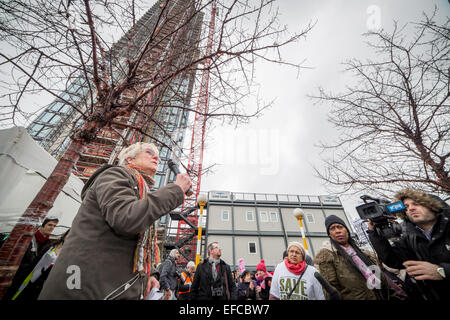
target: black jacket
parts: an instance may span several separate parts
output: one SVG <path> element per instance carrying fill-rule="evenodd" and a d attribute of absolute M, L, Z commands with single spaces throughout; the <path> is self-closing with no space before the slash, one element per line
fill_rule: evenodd
<path fill-rule="evenodd" d="M 445 280 L 434 280 L 418 281 L 417 291 L 425 293 L 427 300 L 450 300 L 450 225 L 449 221 L 450 217 L 450 210 L 447 208 L 437 215 L 437 221 L 432 230 L 431 237 L 429 241 L 424 234 L 411 222 L 405 221 L 404 235 L 391 246 L 387 240 L 374 231 L 368 231 L 370 240 L 378 254 L 381 261 L 391 268 L 404 269 L 402 263 L 408 260 L 425 261 L 439 265 L 444 268 L 446 276 Z"/>
<path fill-rule="evenodd" d="M 51 248 L 51 242 L 48 238 L 43 244 L 36 241 L 36 247 L 34 252 L 31 242 L 22 259 L 21 263 L 15 275 L 11 285 L 8 289 L 3 298 L 3 300 L 9 300 L 13 297 L 24 281 L 29 275 L 33 270 L 44 254 Z M 18 296 L 16 300 L 36 300 L 42 288 L 43 283 L 46 279 L 49 273 L 44 273 L 40 280 L 35 283 L 29 283 L 26 290 L 25 290 Z M 48 268 L 48 272 L 51 270 Z"/>
<path fill-rule="evenodd" d="M 245 282 L 241 281 L 243 282 L 238 283 L 237 290 L 237 299 L 240 300 L 256 300 L 256 284 L 253 290 L 250 289 L 250 284 L 249 282 Z"/>
<path fill-rule="evenodd" d="M 198 265 L 195 274 L 193 283 L 191 287 L 191 296 L 193 300 L 228 300 L 228 296 L 230 300 L 236 300 L 237 298 L 236 286 L 232 276 L 230 267 L 222 260 L 220 260 L 219 267 L 219 280 L 218 280 L 221 284 L 223 295 L 220 297 L 213 297 L 212 292 L 213 279 L 212 272 L 212 264 L 208 262 L 208 259 L 202 263 Z"/>
<path fill-rule="evenodd" d="M 159 282 L 160 280 L 160 288 L 161 290 L 165 289 L 169 289 L 175 293 L 178 291 L 178 287 L 177 278 L 178 277 L 176 265 L 174 258 L 169 256 L 163 263 L 161 268 L 160 277 Z"/>

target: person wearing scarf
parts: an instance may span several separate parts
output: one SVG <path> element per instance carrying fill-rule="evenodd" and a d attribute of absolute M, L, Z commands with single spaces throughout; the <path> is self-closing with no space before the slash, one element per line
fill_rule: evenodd
<path fill-rule="evenodd" d="M 323 246 L 316 256 L 314 261 L 323 277 L 338 291 L 342 300 L 376 300 L 387 299 L 390 294 L 389 285 L 385 278 L 381 268 L 378 266 L 376 258 L 369 252 L 361 250 L 350 236 L 350 232 L 343 220 L 335 215 L 329 215 L 325 221 L 325 227 L 331 240 L 324 242 Z"/>
<path fill-rule="evenodd" d="M 47 217 L 34 235 L 30 244 L 23 258 L 14 278 L 3 299 L 6 300 L 36 300 L 36 295 L 34 291 L 32 294 L 30 290 L 21 294 L 24 282 L 28 283 L 30 274 L 42 258 L 51 247 L 50 236 L 57 225 L 59 221 L 56 217 Z M 38 290 L 36 294 L 40 294 Z"/>
<path fill-rule="evenodd" d="M 221 248 L 217 242 L 212 242 L 207 246 L 207 250 L 209 257 L 197 265 L 193 283 L 191 287 L 191 294 L 192 300 L 237 300 L 237 291 L 235 282 L 233 279 L 230 266 L 224 261 L 221 258 L 222 253 Z"/>
<path fill-rule="evenodd" d="M 154 183 L 153 177 L 157 170 L 159 162 L 159 152 L 154 144 L 138 142 L 123 149 L 118 156 L 118 165 L 104 165 L 94 172 L 83 188 L 81 196 L 82 202 L 79 210 L 72 224 L 71 231 L 57 260 L 40 294 L 39 299 L 79 300 L 144 299 L 157 284 L 156 278 L 151 276 L 156 270 L 155 266 L 160 262 L 154 222 L 184 203 L 184 194 L 191 186 L 191 180 L 187 174 L 178 174 L 175 181 L 153 192 L 150 191 Z"/>
<path fill-rule="evenodd" d="M 270 290 L 272 279 L 272 274 L 268 273 L 266 268 L 265 261 L 262 259 L 256 268 L 257 291 L 258 300 L 268 300 L 270 295 Z"/>
<path fill-rule="evenodd" d="M 283 262 L 279 263 L 275 269 L 272 280 L 269 300 L 326 300 L 321 285 L 314 275 L 317 271 L 314 266 L 307 265 L 305 261 L 306 253 L 302 245 L 298 242 L 290 242 L 287 249 L 288 256 Z"/>

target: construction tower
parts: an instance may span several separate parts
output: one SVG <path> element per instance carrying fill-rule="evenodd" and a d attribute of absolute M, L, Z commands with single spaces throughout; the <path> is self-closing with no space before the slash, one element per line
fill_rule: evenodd
<path fill-rule="evenodd" d="M 160 162 L 155 177 L 155 190 L 175 179 L 168 169 L 167 161 L 175 156 L 172 153 L 175 145 L 182 145 L 187 124 L 195 78 L 195 73 L 181 73 L 149 93 L 143 101 L 144 112 L 134 112 L 114 119 L 113 125 L 101 129 L 93 142 L 89 144 L 72 172 L 85 182 L 102 164 L 115 163 L 118 154 L 124 146 L 139 141 L 155 143 L 159 148 Z M 172 66 L 198 58 L 201 29 L 204 14 L 200 12 L 192 16 L 197 0 L 171 1 L 159 0 L 139 19 L 135 27 L 114 44 L 107 56 L 122 64 L 126 61 L 126 55 L 138 54 L 152 31 L 157 30 L 155 41 L 157 45 L 144 55 L 137 71 L 137 79 L 147 79 L 158 73 L 158 60 L 171 59 Z M 56 99 L 31 123 L 27 129 L 31 136 L 54 157 L 58 159 L 66 149 L 70 142 L 70 135 L 76 127 L 83 123 L 79 113 L 60 99 Z M 86 82 L 83 78 L 74 79 L 64 94 L 64 99 L 77 104 L 79 110 L 87 110 L 89 98 Z M 144 81 L 140 85 L 138 80 L 134 87 L 125 91 L 120 98 L 124 102 L 134 99 L 152 84 Z M 158 19 L 162 9 L 167 5 L 165 19 Z M 159 239 L 164 239 L 165 231 L 160 229 Z M 185 24 L 186 16 L 191 14 L 192 18 Z M 172 139 L 177 135 L 176 142 Z"/>

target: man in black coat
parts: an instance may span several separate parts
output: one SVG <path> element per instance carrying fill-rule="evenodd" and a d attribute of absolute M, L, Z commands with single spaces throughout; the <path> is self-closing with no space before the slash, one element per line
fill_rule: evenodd
<path fill-rule="evenodd" d="M 408 275 L 412 277 L 417 283 L 415 287 L 419 296 L 426 300 L 450 300 L 450 294 L 450 240 L 450 207 L 438 197 L 417 190 L 405 189 L 395 195 L 396 200 L 402 201 L 406 208 L 404 235 L 391 246 L 388 241 L 376 232 L 372 223 L 369 223 L 369 238 L 380 258 L 387 266 L 398 269 L 405 268 Z"/>
<path fill-rule="evenodd" d="M 191 287 L 192 300 L 236 300 L 236 286 L 232 276 L 230 267 L 221 259 L 221 249 L 216 241 L 207 246 L 209 257 L 205 261 L 197 266 L 196 272 L 194 277 L 194 281 Z"/>

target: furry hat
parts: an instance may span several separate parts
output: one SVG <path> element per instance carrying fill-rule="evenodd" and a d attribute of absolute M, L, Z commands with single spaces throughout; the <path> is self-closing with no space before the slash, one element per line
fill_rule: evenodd
<path fill-rule="evenodd" d="M 403 189 L 395 194 L 395 201 L 403 201 L 407 198 L 411 199 L 435 213 L 439 213 L 444 207 L 449 206 L 445 202 L 438 197 L 418 190 L 408 189 Z"/>

